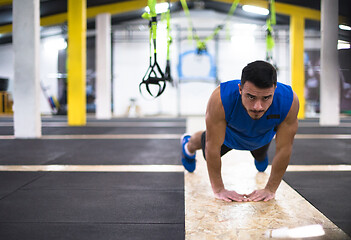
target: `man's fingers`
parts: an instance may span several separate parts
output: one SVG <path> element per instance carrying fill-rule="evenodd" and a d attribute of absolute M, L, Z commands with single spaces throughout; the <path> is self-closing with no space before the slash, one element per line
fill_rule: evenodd
<path fill-rule="evenodd" d="M 254 201 L 254 202 L 262 200 L 262 196 L 253 196 L 249 198 L 250 201 Z"/>
<path fill-rule="evenodd" d="M 222 200 L 228 202 L 232 202 L 232 200 L 227 197 L 217 196 L 216 198 L 220 200 Z"/>
<path fill-rule="evenodd" d="M 248 195 L 246 194 L 240 194 L 234 191 L 228 191 L 226 190 L 215 194 L 216 198 L 227 202 L 233 202 L 231 201 L 242 202 L 246 202 L 256 200 L 258 201 L 263 200 L 264 197 L 261 197 L 264 195 L 260 194 L 260 192 L 255 190 L 255 191 Z"/>
<path fill-rule="evenodd" d="M 257 192 L 252 192 L 254 193 L 247 195 L 249 196 L 248 199 L 250 201 L 256 202 L 260 201 L 264 201 L 266 202 L 274 198 L 275 196 L 275 194 L 269 194 L 265 193 L 262 191 L 255 191 Z"/>
<path fill-rule="evenodd" d="M 245 199 L 242 198 L 234 197 L 231 197 L 232 201 L 241 202 Z"/>
<path fill-rule="evenodd" d="M 247 201 L 246 197 L 245 199 L 245 194 L 241 194 L 235 193 L 235 194 L 231 196 L 233 196 L 233 200 L 235 201 L 244 202 L 242 201 Z"/>
<path fill-rule="evenodd" d="M 217 196 L 217 199 L 224 200 L 222 201 L 231 202 L 236 200 L 232 199 L 232 197 L 225 195 L 223 196 Z"/>
<path fill-rule="evenodd" d="M 230 194 L 224 197 L 222 197 L 222 199 L 228 202 L 236 201 L 237 202 L 243 202 L 245 199 L 243 195 L 237 194 Z"/>
<path fill-rule="evenodd" d="M 248 198 L 250 201 L 256 201 L 254 202 L 259 201 L 260 201 L 264 199 L 265 197 L 264 195 L 260 194 L 261 193 L 254 191 L 256 192 L 254 192 L 251 194 L 250 195 Z"/>
<path fill-rule="evenodd" d="M 223 198 L 221 199 L 227 202 L 232 202 L 232 199 L 228 198 Z"/>
<path fill-rule="evenodd" d="M 253 192 L 249 194 L 245 194 L 246 197 L 249 198 L 254 195 L 257 191 L 256 190 L 254 191 Z"/>
<path fill-rule="evenodd" d="M 274 198 L 274 195 L 268 195 L 262 194 L 259 192 L 255 192 L 248 195 L 242 194 L 244 195 L 238 194 L 236 194 L 232 195 L 232 194 L 224 196 L 217 197 L 217 198 L 226 202 L 233 202 L 231 201 L 240 202 L 246 202 L 250 201 L 255 202 L 263 201 L 266 202 Z M 246 199 L 245 197 L 246 195 Z"/>

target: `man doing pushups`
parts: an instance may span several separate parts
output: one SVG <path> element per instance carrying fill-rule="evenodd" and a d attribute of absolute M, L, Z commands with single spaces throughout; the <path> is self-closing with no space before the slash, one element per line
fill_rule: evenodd
<path fill-rule="evenodd" d="M 275 68 L 269 63 L 262 61 L 255 61 L 247 65 L 242 71 L 241 80 L 234 80 L 222 83 L 213 92 L 208 102 L 206 113 L 206 131 L 197 132 L 191 136 L 185 134 L 182 138 L 182 162 L 186 170 L 193 172 L 196 166 L 195 154 L 196 150 L 201 149 L 207 162 L 207 167 L 211 184 L 215 197 L 227 201 L 268 201 L 274 198 L 278 187 L 289 163 L 294 139 L 298 126 L 297 116 L 299 108 L 299 102 L 296 94 L 292 90 L 290 86 L 277 82 L 277 76 Z M 267 152 L 271 141 L 276 134 L 276 151 L 272 161 L 272 167 L 269 179 L 264 189 L 256 190 L 249 194 L 241 194 L 225 189 L 221 174 L 221 157 L 232 149 L 243 150 L 249 150 L 253 156 L 255 165 L 258 171 L 264 172 L 268 165 L 268 159 Z"/>

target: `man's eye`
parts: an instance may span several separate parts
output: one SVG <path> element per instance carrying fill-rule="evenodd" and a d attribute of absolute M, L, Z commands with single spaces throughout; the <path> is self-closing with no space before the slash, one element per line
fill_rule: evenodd
<path fill-rule="evenodd" d="M 271 97 L 264 97 L 264 100 L 267 100 Z"/>
<path fill-rule="evenodd" d="M 248 99 L 252 100 L 256 98 L 253 96 L 248 95 Z"/>

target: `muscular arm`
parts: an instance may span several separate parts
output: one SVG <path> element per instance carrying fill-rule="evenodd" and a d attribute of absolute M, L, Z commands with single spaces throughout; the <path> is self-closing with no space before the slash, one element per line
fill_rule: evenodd
<path fill-rule="evenodd" d="M 222 179 L 221 172 L 221 158 L 220 154 L 222 145 L 224 141 L 226 128 L 225 114 L 220 95 L 220 86 L 214 90 L 211 96 L 208 103 L 206 114 L 206 148 L 205 152 L 209 176 L 212 188 L 216 198 L 221 199 L 225 201 L 246 201 L 243 195 L 238 194 L 234 191 L 229 191 L 225 189 Z"/>
<path fill-rule="evenodd" d="M 215 193 L 225 188 L 224 187 L 221 175 L 221 155 L 220 157 L 221 145 L 223 144 L 225 136 L 226 125 L 224 109 L 221 101 L 220 94 L 220 88 L 218 87 L 213 93 L 210 98 L 208 104 L 206 114 L 206 151 L 205 151 L 208 170 L 212 188 Z"/>
<path fill-rule="evenodd" d="M 292 106 L 285 120 L 279 125 L 276 136 L 276 152 L 272 164 L 272 168 L 271 173 L 269 179 L 265 188 L 275 193 L 279 185 L 285 172 L 290 160 L 291 152 L 292 154 L 293 141 L 298 128 L 298 121 L 297 116 L 299 108 L 299 104 L 298 99 L 296 94 L 294 92 L 294 97 L 293 101 Z"/>
<path fill-rule="evenodd" d="M 275 155 L 273 159 L 271 173 L 268 181 L 266 185 L 265 189 L 255 191 L 248 195 L 249 201 L 260 201 L 262 200 L 267 201 L 273 198 L 278 187 L 282 179 L 290 160 L 292 149 L 294 137 L 297 131 L 298 125 L 298 121 L 297 116 L 299 108 L 299 102 L 296 94 L 294 93 L 293 103 L 289 112 L 286 118 L 278 127 L 276 138 L 276 151 Z"/>

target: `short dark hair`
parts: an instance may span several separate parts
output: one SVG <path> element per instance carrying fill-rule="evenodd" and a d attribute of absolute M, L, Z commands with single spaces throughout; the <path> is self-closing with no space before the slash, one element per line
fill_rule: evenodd
<path fill-rule="evenodd" d="M 263 61 L 256 61 L 249 63 L 242 71 L 241 82 L 241 86 L 243 86 L 247 80 L 248 81 L 252 83 L 257 87 L 260 88 L 269 88 L 273 86 L 276 86 L 277 82 L 277 75 L 276 70 L 270 63 Z"/>

